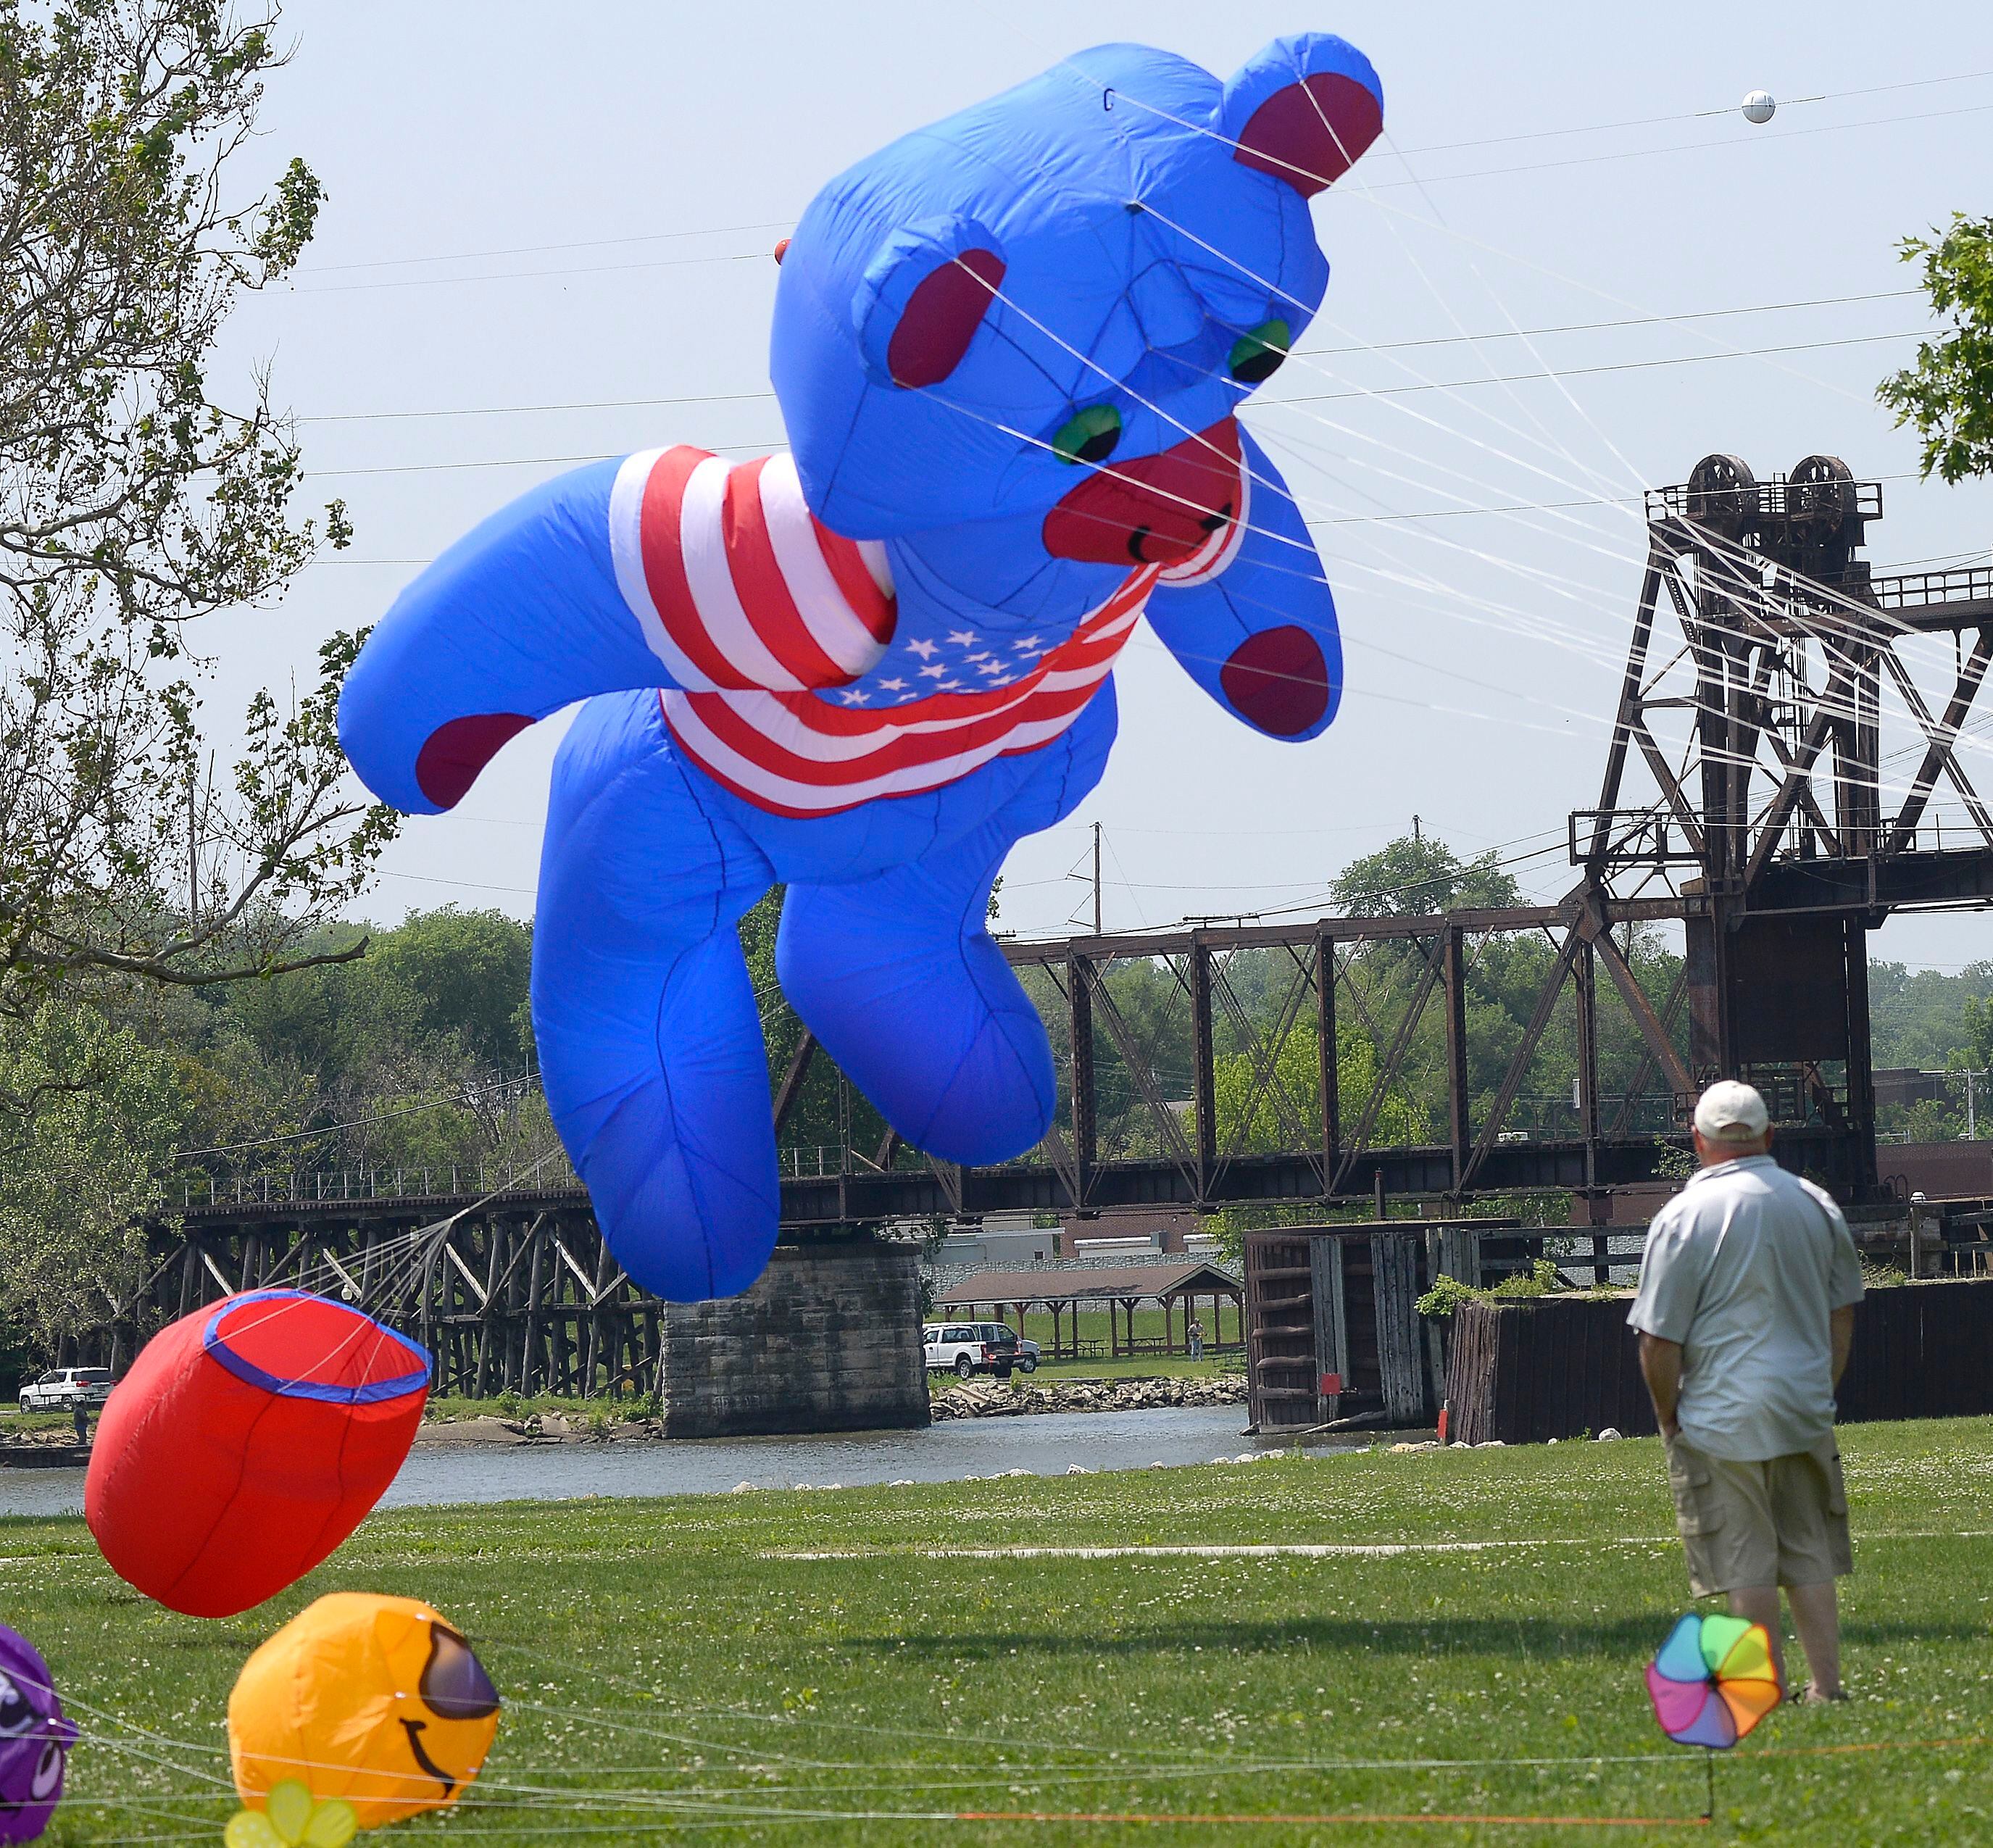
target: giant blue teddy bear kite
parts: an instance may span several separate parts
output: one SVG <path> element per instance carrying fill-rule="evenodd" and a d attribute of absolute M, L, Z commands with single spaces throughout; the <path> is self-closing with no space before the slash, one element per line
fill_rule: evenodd
<path fill-rule="evenodd" d="M 891 145 L 826 186 L 781 251 L 770 364 L 792 451 L 738 465 L 684 446 L 646 452 L 558 477 L 493 515 L 417 578 L 367 642 L 344 690 L 340 733 L 355 768 L 381 799 L 411 814 L 448 810 L 505 741 L 532 721 L 583 701 L 556 761 L 538 894 L 532 1009 L 549 1106 L 617 1257 L 637 1282 L 674 1300 L 738 1293 L 764 1269 L 778 1228 L 778 1182 L 765 1053 L 736 924 L 774 882 L 786 884 L 777 965 L 783 992 L 821 1044 L 909 1144 L 966 1166 L 1014 1157 L 1042 1138 L 1055 1111 L 1055 1068 L 1041 1023 L 985 927 L 990 886 L 1013 843 L 1066 817 L 1099 779 L 1116 726 L 1110 668 L 1140 617 L 1211 696 L 1264 735 L 1305 740 L 1331 722 L 1342 678 L 1332 596 L 1292 497 L 1235 412 L 1305 331 L 1328 276 L 1306 202 L 1347 169 L 1381 129 L 1382 88 L 1367 59 L 1338 37 L 1311 33 L 1271 43 L 1227 82 L 1158 50 L 1110 45 Z"/>

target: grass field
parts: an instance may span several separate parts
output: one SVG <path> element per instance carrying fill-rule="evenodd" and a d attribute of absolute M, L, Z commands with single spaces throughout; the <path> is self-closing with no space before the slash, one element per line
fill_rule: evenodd
<path fill-rule="evenodd" d="M 1667 1746 L 1652 1726 L 1639 1671 L 1686 1595 L 1653 1441 L 1472 1452 L 1360 1453 L 1154 1472 L 837 1491 L 403 1512 L 379 1515 L 309 1582 L 258 1613 L 207 1624 L 146 1604 L 112 1579 L 77 1521 L 0 1522 L 0 1611 L 43 1645 L 87 1731 L 51 1843 L 216 1843 L 229 1808 L 221 1728 L 228 1686 L 253 1644 L 318 1593 L 347 1587 L 423 1596 L 467 1629 L 508 1701 L 487 1772 L 453 1818 L 402 1825 L 399 1836 L 511 1845 L 713 1839 L 846 1843 L 1422 1843 L 1677 1840 L 1693 1825 L 985 1820 L 990 1812 L 1072 1818 L 1431 1816 L 1696 1818 L 1705 1798 L 1703 1758 Z M 1717 1768 L 1718 1834 L 1755 1843 L 1825 1844 L 1993 1841 L 1993 1420 L 1851 1428 L 1843 1435 L 1861 1568 L 1847 1590 L 1848 1706 L 1780 1710 Z M 1429 1550 L 1321 1556 L 968 1559 L 947 1551 L 1025 1542 L 1070 1546 L 1407 1542 Z"/>

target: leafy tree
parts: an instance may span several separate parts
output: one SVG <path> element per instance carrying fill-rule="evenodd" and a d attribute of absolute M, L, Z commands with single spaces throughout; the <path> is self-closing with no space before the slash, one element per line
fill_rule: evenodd
<path fill-rule="evenodd" d="M 25 1018 L 51 980 L 82 970 L 202 984 L 357 951 L 357 941 L 306 951 L 302 940 L 357 892 L 395 818 L 353 795 L 333 726 L 337 692 L 357 638 L 338 634 L 321 649 L 316 683 L 282 700 L 262 692 L 249 704 L 240 757 L 218 767 L 200 732 L 197 620 L 220 609 L 272 599 L 320 542 L 316 524 L 293 517 L 301 458 L 261 380 L 232 408 L 211 391 L 207 374 L 224 322 L 241 295 L 285 275 L 312 235 L 322 193 L 310 169 L 293 160 L 261 198 L 241 197 L 241 155 L 252 143 L 264 79 L 280 62 L 272 15 L 238 19 L 215 0 L 0 0 L 0 612 L 8 658 L 0 675 L 0 1008 Z M 337 502 L 325 514 L 325 536 L 343 545 L 349 531 Z"/>
<path fill-rule="evenodd" d="M 1869 963 L 1870 1010 L 1875 1063 L 1882 1068 L 1939 1069 L 1963 1063 L 1984 1068 L 1993 1057 L 1993 1033 L 1987 1025 L 1986 1002 L 1993 994 L 1993 962 L 1978 962 L 1955 972 L 1933 969 L 1909 970 L 1902 963 L 1875 959 Z"/>
<path fill-rule="evenodd" d="M 1920 473 L 1953 483 L 1993 472 L 1993 217 L 1974 219 L 1956 213 L 1948 229 L 1903 240 L 1899 248 L 1904 261 L 1921 264 L 1923 285 L 1933 313 L 1950 323 L 1940 336 L 1921 342 L 1913 364 L 1884 379 L 1877 389 L 1881 401 L 1897 413 L 1897 425 L 1913 426 L 1923 440 Z"/>
<path fill-rule="evenodd" d="M 1961 1020 L 1964 1042 L 1954 1056 L 1974 1069 L 1983 1071 L 1993 1067 L 1993 1001 L 1985 997 L 1967 997 L 1962 1003 Z"/>
<path fill-rule="evenodd" d="M 1223 1152 L 1267 1153 L 1290 1149 L 1295 1140 L 1269 1085 L 1257 1085 L 1259 1066 L 1249 1052 L 1222 1054 L 1214 1061 L 1214 1091 L 1219 1148 Z M 1321 1086 L 1318 1033 L 1311 1025 L 1290 1030 L 1273 1054 L 1273 1073 L 1288 1108 L 1311 1127 L 1320 1123 Z M 1342 1121 L 1352 1126 L 1369 1103 L 1379 1078 L 1378 1055 L 1367 1037 L 1346 1029 L 1337 1034 L 1337 1094 Z M 1380 1102 L 1369 1139 L 1373 1147 L 1421 1143 L 1428 1134 L 1427 1112 L 1395 1088 Z"/>
<path fill-rule="evenodd" d="M 24 1327 L 46 1352 L 66 1334 L 121 1314 L 144 1277 L 145 1245 L 138 1216 L 156 1206 L 190 1113 L 177 1060 L 90 1008 L 48 999 L 29 1014 L 0 1026 L 0 1082 L 32 1112 L 32 1129 L 0 1149 L 0 1320 Z"/>
<path fill-rule="evenodd" d="M 426 914 L 412 914 L 400 928 L 385 936 L 367 960 L 382 986 L 406 996 L 411 1022 L 418 1034 L 452 1040 L 473 1059 L 494 1067 L 516 1067 L 531 1057 L 530 1016 L 524 1006 L 530 982 L 532 928 L 494 910 L 465 911 L 448 906 Z"/>
<path fill-rule="evenodd" d="M 1396 839 L 1377 852 L 1350 862 L 1330 888 L 1338 912 L 1354 917 L 1416 916 L 1457 909 L 1502 907 L 1521 904 L 1522 894 L 1513 878 L 1501 869 L 1494 850 L 1465 863 L 1444 842 L 1432 837 L 1407 837 Z"/>

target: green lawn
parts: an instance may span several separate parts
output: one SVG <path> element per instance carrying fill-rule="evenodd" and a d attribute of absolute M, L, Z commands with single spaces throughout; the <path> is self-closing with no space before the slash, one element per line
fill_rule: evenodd
<path fill-rule="evenodd" d="M 165 1614 L 115 1583 L 77 1521 L 0 1522 L 0 1610 L 41 1643 L 90 1733 L 51 1843 L 217 1842 L 227 1808 L 221 1726 L 227 1688 L 244 1655 L 282 1618 L 326 1589 L 364 1588 L 426 1597 L 468 1630 L 509 1702 L 487 1773 L 455 1819 L 403 1825 L 398 1836 L 509 1845 L 721 1839 L 815 1843 L 1426 1843 L 1664 1842 L 1682 1829 L 1308 1822 L 1133 1823 L 953 1820 L 965 1812 L 1210 1816 L 1448 1814 L 1690 1818 L 1703 1806 L 1703 1759 L 1665 1745 L 1649 1717 L 1639 1669 L 1686 1596 L 1653 1441 L 1393 1456 L 1382 1450 L 1165 1471 L 883 1489 L 398 1512 L 377 1517 L 309 1583 L 257 1614 L 210 1624 Z M 1780 1711 L 1716 1769 L 1723 1836 L 1793 1845 L 1993 1841 L 1993 1419 L 1851 1428 L 1844 1436 L 1861 1570 L 1848 1592 L 1848 1706 Z M 1038 1544 L 1494 1542 L 1481 1549 L 1361 1555 L 973 1559 L 938 1549 Z"/>

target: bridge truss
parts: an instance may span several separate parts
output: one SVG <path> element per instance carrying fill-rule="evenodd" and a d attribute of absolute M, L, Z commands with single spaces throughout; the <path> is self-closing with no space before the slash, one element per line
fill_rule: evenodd
<path fill-rule="evenodd" d="M 1014 1163 L 965 1170 L 884 1136 L 859 1138 L 846 1087 L 838 1146 L 782 1177 L 782 1224 L 796 1239 L 1021 1211 L 1082 1219 L 1123 1208 L 1336 1208 L 1408 1197 L 1455 1208 L 1486 1195 L 1567 1190 L 1607 1221 L 1611 1190 L 1650 1178 L 1682 1134 L 1688 1099 L 1715 1075 L 1750 1077 L 1773 1103 L 1782 1156 L 1858 1200 L 1878 1193 L 1867 992 L 1867 934 L 1896 909 L 1993 903 L 1993 820 L 1959 749 L 1993 655 L 1993 573 L 1983 569 L 1876 577 L 1858 557 L 1882 491 L 1819 455 L 1762 485 L 1738 458 L 1714 455 L 1648 500 L 1649 548 L 1599 801 L 1569 822 L 1575 887 L 1556 905 L 1213 926 L 1005 944 L 1046 1022 L 1061 1073 L 1058 1121 L 1038 1148 Z M 579 1190 L 321 1199 L 296 1181 L 194 1203 L 153 1228 L 157 1268 L 119 1324 L 129 1331 L 232 1290 L 289 1280 L 335 1289 L 429 1338 L 450 1389 L 533 1391 L 641 1375 L 655 1358 L 661 1312 L 615 1265 Z M 805 1035 L 774 1090 L 778 1139 L 795 1112 L 820 1055 Z M 1687 957 L 1673 980 L 1656 982 L 1650 933 L 1679 928 Z M 1498 989 L 1506 1004 L 1494 1028 L 1482 1003 Z M 1949 841 L 1938 791 L 1957 798 Z"/>

